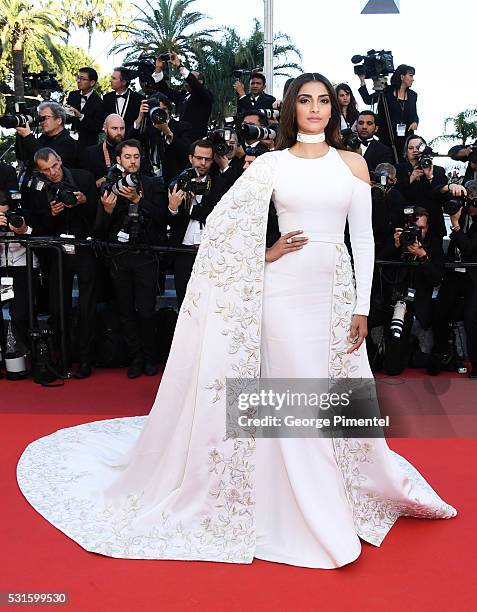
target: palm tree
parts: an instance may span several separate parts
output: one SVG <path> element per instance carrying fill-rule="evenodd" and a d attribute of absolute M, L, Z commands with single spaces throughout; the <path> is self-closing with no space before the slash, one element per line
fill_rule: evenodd
<path fill-rule="evenodd" d="M 444 120 L 444 131 L 446 132 L 448 124 L 452 124 L 453 132 L 449 134 L 445 133 L 435 138 L 430 142 L 431 146 L 441 142 L 455 142 L 456 140 L 460 141 L 464 146 L 470 138 L 473 140 L 477 139 L 477 109 L 469 109 L 460 112 L 454 117 L 449 117 Z"/>
<path fill-rule="evenodd" d="M 24 68 L 24 51 L 26 47 L 36 53 L 44 68 L 49 68 L 48 61 L 41 51 L 46 47 L 57 65 L 61 66 L 63 62 L 57 43 L 58 38 L 63 40 L 66 30 L 61 23 L 59 10 L 50 2 L 42 6 L 35 7 L 27 0 L 0 0 L 0 47 L 2 58 L 2 63 L 9 68 L 13 67 L 15 99 L 19 101 L 24 101 L 24 85 L 22 76 Z"/>
<path fill-rule="evenodd" d="M 91 50 L 92 37 L 95 30 L 106 32 L 117 27 L 120 17 L 124 17 L 125 7 L 125 0 L 77 0 L 66 8 L 66 21 L 69 27 L 86 29 L 88 33 L 88 54 Z"/>
<path fill-rule="evenodd" d="M 116 31 L 129 36 L 128 42 L 120 42 L 112 48 L 111 53 L 129 51 L 128 59 L 135 59 L 141 55 L 157 55 L 158 53 L 170 51 L 187 56 L 189 60 L 194 57 L 194 48 L 210 41 L 212 33 L 216 33 L 217 29 L 195 29 L 200 21 L 207 17 L 198 11 L 189 11 L 189 7 L 196 0 L 157 0 L 156 8 L 151 4 L 144 9 L 134 5 L 140 16 L 133 20 L 131 24 L 118 25 Z"/>

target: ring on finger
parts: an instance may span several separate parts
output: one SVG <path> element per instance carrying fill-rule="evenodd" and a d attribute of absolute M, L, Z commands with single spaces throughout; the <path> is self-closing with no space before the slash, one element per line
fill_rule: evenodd
<path fill-rule="evenodd" d="M 293 241 L 292 237 L 290 237 L 286 239 L 286 243 L 289 244 L 291 244 Z"/>

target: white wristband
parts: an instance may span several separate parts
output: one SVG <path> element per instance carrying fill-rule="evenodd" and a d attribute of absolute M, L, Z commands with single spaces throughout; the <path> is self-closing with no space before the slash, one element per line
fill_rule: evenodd
<path fill-rule="evenodd" d="M 171 206 L 168 206 L 168 209 L 171 214 L 174 215 L 178 214 L 179 210 L 178 209 L 174 210 L 169 207 Z"/>

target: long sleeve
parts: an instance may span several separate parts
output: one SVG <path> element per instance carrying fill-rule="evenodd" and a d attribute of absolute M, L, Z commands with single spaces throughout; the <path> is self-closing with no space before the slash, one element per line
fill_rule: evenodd
<path fill-rule="evenodd" d="M 348 219 L 356 282 L 357 299 L 353 314 L 368 315 L 370 306 L 370 297 L 374 264 L 374 240 L 372 228 L 372 203 L 370 186 L 360 179 L 353 177 L 354 182 L 351 202 L 348 214 Z"/>

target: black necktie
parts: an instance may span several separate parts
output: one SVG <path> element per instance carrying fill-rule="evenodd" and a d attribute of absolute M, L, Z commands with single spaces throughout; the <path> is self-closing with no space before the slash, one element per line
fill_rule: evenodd
<path fill-rule="evenodd" d="M 86 95 L 81 94 L 81 98 L 86 101 L 88 100 L 88 96 Z"/>
<path fill-rule="evenodd" d="M 373 139 L 365 140 L 367 139 L 360 139 L 361 144 L 366 147 L 368 147 L 370 143 L 371 143 Z"/>
<path fill-rule="evenodd" d="M 121 98 L 126 99 L 128 96 L 128 94 L 116 94 L 116 98 Z"/>

